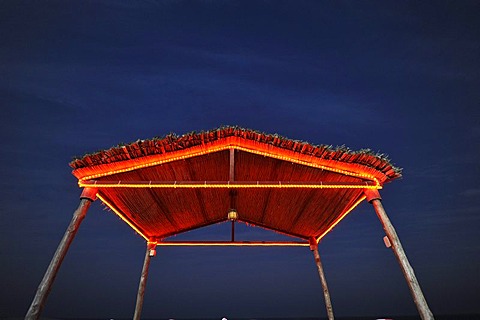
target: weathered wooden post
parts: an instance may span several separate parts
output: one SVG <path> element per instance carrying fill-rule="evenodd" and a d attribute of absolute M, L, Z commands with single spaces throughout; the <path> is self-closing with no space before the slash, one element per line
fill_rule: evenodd
<path fill-rule="evenodd" d="M 387 236 L 397 260 L 406 280 L 420 315 L 423 320 L 435 319 L 428 305 L 415 275 L 414 271 L 409 262 L 402 246 L 399 238 L 392 224 L 385 211 L 381 202 L 381 197 L 377 189 L 365 189 L 364 193 L 368 202 L 372 204 Z"/>
<path fill-rule="evenodd" d="M 91 188 L 85 188 L 80 197 L 80 204 L 74 213 L 71 221 L 59 245 L 37 290 L 35 296 L 25 317 L 26 320 L 34 320 L 39 319 L 45 303 L 59 269 L 74 238 L 82 221 L 86 215 L 91 203 L 96 199 L 97 189 Z"/>
<path fill-rule="evenodd" d="M 141 313 L 143 305 L 144 296 L 148 274 L 151 257 L 156 255 L 156 242 L 147 242 L 147 248 L 144 261 L 138 290 L 136 303 L 134 316 L 133 319 L 136 320 L 140 320 L 141 316 Z"/>
<path fill-rule="evenodd" d="M 329 320 L 333 320 L 334 318 L 332 305 L 326 279 L 318 250 L 318 244 L 315 238 L 310 238 L 309 240 L 310 246 L 310 250 L 313 251 L 314 256 L 319 275 L 321 282 L 323 290 L 324 297 L 328 318 Z"/>

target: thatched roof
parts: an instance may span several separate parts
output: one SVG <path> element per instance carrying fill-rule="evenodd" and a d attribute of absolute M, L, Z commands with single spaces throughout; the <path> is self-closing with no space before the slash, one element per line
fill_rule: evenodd
<path fill-rule="evenodd" d="M 345 147 L 317 146 L 279 136 L 236 127 L 223 127 L 210 131 L 197 133 L 193 132 L 180 136 L 170 134 L 163 138 L 141 140 L 84 156 L 69 163 L 81 186 L 93 186 L 98 188 L 99 198 L 118 214 L 146 239 L 160 239 L 182 232 L 226 220 L 228 210 L 233 206 L 239 213 L 239 220 L 301 238 L 321 237 L 363 198 L 363 188 L 381 188 L 383 184 L 401 176 L 401 170 L 393 165 L 383 155 L 375 154 L 368 150 L 352 151 Z"/>

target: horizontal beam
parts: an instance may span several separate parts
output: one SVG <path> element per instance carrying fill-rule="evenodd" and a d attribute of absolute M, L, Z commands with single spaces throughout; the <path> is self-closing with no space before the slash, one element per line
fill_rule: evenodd
<path fill-rule="evenodd" d="M 358 182 L 330 182 L 290 181 L 119 181 L 105 181 L 90 180 L 86 181 L 78 181 L 79 187 L 110 188 L 225 188 L 229 189 L 238 188 L 294 188 L 317 189 L 380 189 L 383 187 L 377 182 L 370 181 Z"/>
<path fill-rule="evenodd" d="M 308 247 L 310 243 L 306 242 L 282 241 L 240 241 L 236 242 L 228 241 L 167 241 L 165 242 L 158 242 L 156 246 L 270 246 L 297 247 L 301 246 Z"/>

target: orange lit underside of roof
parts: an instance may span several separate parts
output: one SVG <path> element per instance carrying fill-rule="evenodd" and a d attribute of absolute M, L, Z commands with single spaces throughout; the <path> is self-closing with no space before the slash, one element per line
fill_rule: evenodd
<path fill-rule="evenodd" d="M 80 187 L 97 187 L 99 199 L 147 241 L 159 241 L 176 234 L 227 220 L 227 211 L 233 206 L 238 212 L 240 221 L 306 240 L 313 237 L 319 240 L 335 227 L 340 221 L 364 199 L 363 190 L 367 188 L 379 189 L 389 178 L 382 171 L 357 163 L 346 163 L 339 160 L 326 159 L 235 136 L 225 138 L 179 150 L 75 169 L 73 173 L 79 180 Z"/>

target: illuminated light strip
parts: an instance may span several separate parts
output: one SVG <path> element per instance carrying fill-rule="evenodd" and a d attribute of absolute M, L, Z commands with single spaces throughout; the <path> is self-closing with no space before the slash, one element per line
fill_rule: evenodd
<path fill-rule="evenodd" d="M 366 196 L 362 196 L 359 200 L 352 205 L 347 211 L 337 218 L 337 220 L 321 235 L 316 239 L 317 243 L 329 232 L 347 215 L 355 208 L 364 200 L 366 199 Z"/>
<path fill-rule="evenodd" d="M 281 189 L 279 188 L 315 189 L 382 189 L 382 185 L 356 184 L 312 184 L 290 183 L 283 182 L 273 183 L 262 183 L 258 182 L 244 183 L 218 183 L 210 182 L 196 183 L 176 182 L 172 183 L 144 182 L 140 183 L 130 182 L 120 182 L 122 181 L 108 183 L 95 181 L 93 182 L 88 182 L 79 181 L 79 186 L 82 187 L 109 188 L 175 188 L 173 189 L 182 188 L 184 189 L 189 188 L 201 188 L 205 189 L 210 188 L 225 188 L 229 189 L 248 188 L 274 188 Z"/>
<path fill-rule="evenodd" d="M 81 178 L 80 181 L 91 180 L 100 177 L 116 174 L 122 173 L 153 166 L 160 165 L 162 164 L 180 160 L 184 160 L 190 158 L 220 151 L 224 151 L 232 147 L 228 145 L 220 147 L 212 148 L 207 148 L 207 150 L 189 153 L 181 156 L 178 156 L 160 160 L 145 163 L 122 169 L 113 170 L 92 175 Z"/>
<path fill-rule="evenodd" d="M 105 199 L 99 194 L 97 194 L 97 197 L 110 209 L 126 223 L 134 230 L 139 234 L 148 242 L 150 242 L 148 238 L 134 225 L 129 221 Z"/>
<path fill-rule="evenodd" d="M 156 246 L 225 246 L 262 246 L 289 247 L 308 247 L 310 243 L 306 242 L 158 242 Z"/>
<path fill-rule="evenodd" d="M 367 178 L 373 181 L 378 185 L 379 185 L 378 179 L 372 175 L 365 173 L 361 173 L 353 172 L 336 168 L 309 162 L 302 160 L 289 157 L 267 152 L 255 150 L 239 146 L 234 146 L 235 149 L 255 154 L 259 155 L 266 156 L 280 160 L 292 162 L 303 165 L 325 170 L 351 176 L 363 178 Z"/>
<path fill-rule="evenodd" d="M 127 172 L 143 168 L 159 165 L 166 163 L 190 158 L 216 152 L 223 151 L 233 148 L 239 150 L 259 155 L 266 156 L 280 160 L 288 161 L 307 166 L 325 170 L 356 177 L 366 178 L 372 180 L 378 185 L 380 184 L 377 178 L 370 174 L 353 172 L 336 168 L 318 164 L 273 153 L 256 150 L 239 146 L 239 145 L 229 144 L 218 147 L 207 147 L 206 150 L 195 152 L 191 152 L 184 155 L 169 158 L 145 163 L 132 166 L 127 168 L 109 171 L 83 177 L 79 181 L 91 180 L 100 177 L 116 174 Z M 289 152 L 295 153 L 293 150 Z M 329 160 L 323 159 L 325 161 Z"/>

